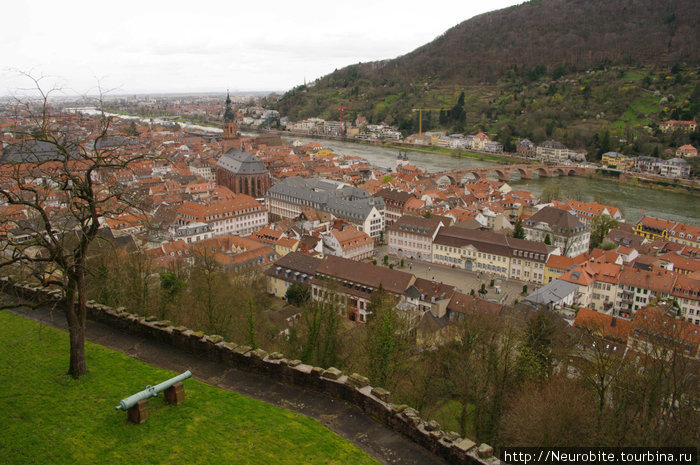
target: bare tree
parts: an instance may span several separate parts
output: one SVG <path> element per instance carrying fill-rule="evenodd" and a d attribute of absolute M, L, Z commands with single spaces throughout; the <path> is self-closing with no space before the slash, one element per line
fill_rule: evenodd
<path fill-rule="evenodd" d="M 87 133 L 71 125 L 66 115 L 55 113 L 49 99 L 58 89 L 46 91 L 42 88 L 42 78 L 23 73 L 39 98 L 24 97 L 17 100 L 23 118 L 13 130 L 16 142 L 5 148 L 0 159 L 0 202 L 16 214 L 2 219 L 10 230 L 2 243 L 0 268 L 20 266 L 30 271 L 33 278 L 40 286 L 58 288 L 63 293 L 59 305 L 65 313 L 69 328 L 70 342 L 69 374 L 76 378 L 87 372 L 84 349 L 87 293 L 86 278 L 89 246 L 97 239 L 102 219 L 116 216 L 135 208 L 136 202 L 129 194 L 129 190 L 112 176 L 115 171 L 129 169 L 129 165 L 142 156 L 123 152 L 108 142 L 111 135 L 111 119 L 102 112 L 88 121 L 89 127 Z M 102 108 L 101 93 L 97 105 Z"/>
<path fill-rule="evenodd" d="M 461 407 L 459 414 L 460 435 L 470 434 L 469 428 L 470 406 L 473 406 L 473 431 L 480 440 L 492 443 L 497 440 L 499 424 L 506 405 L 507 395 L 519 386 L 517 365 L 518 347 L 518 336 L 516 331 L 495 315 L 480 312 L 459 322 L 459 339 L 439 349 L 443 352 L 443 369 L 446 377 L 454 386 L 454 399 L 458 401 Z"/>

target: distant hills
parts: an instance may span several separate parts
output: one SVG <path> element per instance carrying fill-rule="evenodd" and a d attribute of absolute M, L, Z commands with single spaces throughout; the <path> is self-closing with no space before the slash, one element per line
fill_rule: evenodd
<path fill-rule="evenodd" d="M 507 136 L 552 137 L 558 128 L 559 136 L 577 145 L 589 146 L 595 134 L 607 129 L 615 134 L 626 128 L 654 124 L 665 118 L 695 116 L 698 112 L 690 100 L 698 80 L 697 66 L 700 62 L 700 29 L 697 24 L 700 13 L 700 3 L 696 0 L 534 0 L 524 4 L 480 15 L 459 24 L 424 46 L 396 59 L 352 65 L 322 77 L 308 86 L 300 86 L 286 93 L 276 105 L 282 114 L 294 119 L 316 116 L 337 120 L 337 107 L 341 102 L 351 108 L 345 114 L 366 116 L 370 122 L 384 122 L 397 125 L 406 133 L 417 130 L 417 117 L 410 109 L 417 107 L 444 108 L 444 112 L 423 113 L 429 127 L 457 130 L 503 132 L 505 124 Z M 463 91 L 464 111 L 455 108 Z M 657 140 L 660 150 L 666 141 Z M 534 133 L 541 126 L 545 134 Z"/>

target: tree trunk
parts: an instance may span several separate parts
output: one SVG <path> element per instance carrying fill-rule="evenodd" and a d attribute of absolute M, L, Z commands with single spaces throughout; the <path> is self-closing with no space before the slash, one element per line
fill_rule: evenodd
<path fill-rule="evenodd" d="M 70 359 L 69 374 L 75 379 L 87 373 L 84 348 L 85 332 L 85 326 L 69 327 L 70 339 Z"/>
<path fill-rule="evenodd" d="M 69 374 L 75 379 L 87 373 L 84 344 L 85 336 L 86 299 L 84 285 L 84 280 L 79 279 L 75 280 L 70 279 L 66 289 L 65 306 L 66 317 L 69 327 L 70 349 L 70 355 Z"/>

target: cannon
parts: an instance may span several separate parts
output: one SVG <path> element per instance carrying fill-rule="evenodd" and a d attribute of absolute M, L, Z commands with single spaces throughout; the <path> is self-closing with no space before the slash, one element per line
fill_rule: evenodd
<path fill-rule="evenodd" d="M 146 400 L 152 397 L 156 397 L 160 393 L 171 387 L 175 384 L 191 377 L 192 373 L 188 370 L 187 371 L 179 375 L 161 383 L 155 386 L 146 386 L 146 389 L 126 398 L 122 399 L 116 407 L 116 410 L 123 410 L 125 411 L 137 404 L 139 401 Z"/>

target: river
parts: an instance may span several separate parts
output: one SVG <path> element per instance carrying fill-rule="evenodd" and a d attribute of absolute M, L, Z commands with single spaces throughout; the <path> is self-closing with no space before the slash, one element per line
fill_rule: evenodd
<path fill-rule="evenodd" d="M 696 225 L 700 225 L 700 198 L 690 195 L 627 185 L 605 180 L 580 177 L 566 177 L 538 178 L 527 180 L 520 180 L 516 174 L 509 184 L 515 189 L 522 189 L 530 191 L 539 196 L 546 185 L 555 185 L 560 186 L 563 198 L 579 197 L 584 201 L 596 200 L 619 208 L 627 222 L 635 223 L 645 215 Z M 300 139 L 316 142 L 342 155 L 359 156 L 366 159 L 374 166 L 395 169 L 398 149 L 369 145 L 318 139 Z M 408 150 L 409 162 L 428 172 L 432 172 L 458 168 L 470 167 L 491 166 L 497 163 L 470 158 L 458 158 L 445 154 L 421 152 Z"/>

